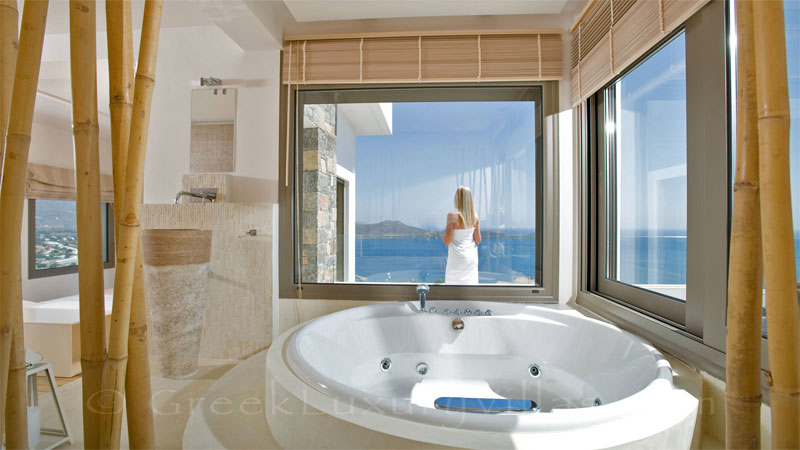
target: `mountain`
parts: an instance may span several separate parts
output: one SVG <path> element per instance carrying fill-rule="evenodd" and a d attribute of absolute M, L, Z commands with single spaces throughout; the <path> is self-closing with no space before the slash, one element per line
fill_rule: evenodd
<path fill-rule="evenodd" d="M 431 232 L 411 226 L 399 221 L 387 220 L 373 224 L 356 223 L 356 235 L 360 237 L 369 238 L 388 238 L 393 237 L 416 238 L 425 238 L 432 239 L 441 236 L 441 233 Z"/>
<path fill-rule="evenodd" d="M 51 200 L 44 200 L 38 199 L 35 204 L 35 223 L 37 231 L 41 231 L 43 229 L 47 229 L 53 231 L 66 231 L 77 232 L 76 205 L 74 201 Z"/>
<path fill-rule="evenodd" d="M 374 238 L 411 238 L 434 239 L 442 239 L 444 235 L 444 230 L 438 231 L 429 231 L 411 226 L 400 221 L 386 220 L 379 223 L 372 224 L 356 223 L 356 235 L 361 238 L 371 239 Z M 481 233 L 484 239 L 531 239 L 535 237 L 535 233 L 517 234 L 509 234 L 501 230 L 482 230 Z"/>

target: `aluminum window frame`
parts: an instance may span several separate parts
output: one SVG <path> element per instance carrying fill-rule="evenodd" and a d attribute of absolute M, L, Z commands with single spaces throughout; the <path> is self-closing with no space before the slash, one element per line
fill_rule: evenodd
<path fill-rule="evenodd" d="M 723 0 L 713 0 L 638 61 L 643 61 L 680 33 L 686 32 L 687 130 L 687 268 L 686 304 L 682 315 L 666 314 L 660 306 L 652 307 L 651 301 L 661 304 L 667 300 L 630 286 L 622 293 L 602 288 L 598 280 L 602 277 L 600 251 L 606 246 L 600 227 L 604 221 L 601 163 L 604 112 L 600 105 L 604 88 L 577 108 L 574 119 L 579 123 L 576 139 L 580 156 L 581 204 L 579 230 L 582 248 L 580 266 L 581 273 L 579 291 L 575 304 L 612 321 L 623 328 L 637 333 L 695 366 L 724 377 L 725 332 L 730 211 L 731 156 L 730 137 L 730 93 L 726 6 Z"/>
<path fill-rule="evenodd" d="M 71 266 L 46 269 L 36 269 L 35 265 L 36 255 L 35 249 L 36 231 L 35 217 L 36 211 L 36 199 L 30 198 L 27 205 L 28 215 L 27 221 L 28 275 L 28 279 L 36 279 L 69 274 L 78 273 L 78 269 L 79 263 Z M 103 264 L 103 269 L 115 268 L 115 252 L 114 213 L 113 204 L 109 202 L 105 202 L 100 205 L 105 205 L 106 225 L 106 248 L 107 250 Z"/>
<path fill-rule="evenodd" d="M 730 211 L 732 207 L 732 141 L 736 139 L 730 132 L 735 113 L 731 108 L 735 93 L 731 89 L 730 78 L 736 74 L 731 72 L 728 42 L 731 9 L 724 0 L 713 0 L 685 23 L 685 29 L 700 39 L 708 39 L 704 44 L 690 47 L 687 40 L 687 83 L 691 77 L 692 91 L 687 84 L 687 95 L 703 95 L 706 88 L 717 102 L 709 101 L 687 111 L 687 121 L 697 118 L 713 117 L 713 128 L 695 127 L 688 131 L 704 138 L 718 150 L 701 162 L 711 169 L 711 178 L 703 181 L 714 187 L 703 195 L 716 199 L 713 205 L 713 221 L 701 225 L 717 233 L 710 251 L 719 251 L 719 240 L 725 240 L 724 253 L 716 253 L 717 266 L 709 268 L 713 282 L 698 286 L 690 293 L 687 285 L 687 297 L 696 295 L 698 299 L 687 312 L 689 327 L 679 327 L 653 313 L 596 291 L 596 254 L 597 192 L 593 187 L 597 182 L 596 162 L 590 150 L 594 144 L 596 117 L 591 98 L 573 110 L 573 119 L 577 124 L 574 137 L 579 155 L 580 204 L 578 229 L 581 248 L 579 255 L 579 290 L 573 305 L 580 310 L 610 321 L 622 328 L 646 338 L 662 349 L 680 358 L 693 366 L 721 379 L 725 377 L 725 345 L 727 294 L 728 246 L 730 234 Z M 761 337 L 761 368 L 768 371 L 767 337 Z M 762 373 L 762 390 L 768 404 L 768 384 Z M 696 273 L 692 279 L 704 280 L 705 273 Z M 692 172 L 704 174 L 704 167 L 695 167 Z M 707 52 L 710 47 L 716 58 L 711 58 Z M 724 53 L 724 64 L 720 63 L 720 53 Z M 700 212 L 695 208 L 691 214 Z M 725 227 L 720 223 L 724 217 Z M 719 180 L 726 180 L 724 186 Z"/>
<path fill-rule="evenodd" d="M 521 302 L 558 303 L 558 215 L 554 208 L 558 203 L 557 183 L 558 179 L 557 147 L 558 143 L 558 86 L 557 82 L 429 84 L 422 86 L 415 84 L 395 84 L 362 86 L 344 85 L 316 86 L 293 85 L 289 88 L 280 86 L 280 166 L 279 201 L 280 207 L 279 292 L 280 298 L 295 298 L 329 300 L 356 300 L 393 301 L 417 298 L 414 284 L 341 283 L 321 284 L 296 282 L 296 201 L 295 190 L 298 171 L 298 149 L 301 143 L 297 138 L 298 114 L 302 97 L 306 92 L 345 91 L 352 95 L 388 89 L 405 89 L 408 94 L 413 92 L 425 97 L 426 92 L 450 92 L 455 95 L 464 90 L 489 90 L 493 88 L 540 88 L 541 100 L 536 107 L 542 111 L 536 117 L 540 125 L 536 135 L 540 141 L 542 167 L 538 178 L 541 186 L 536 195 L 540 196 L 537 223 L 537 242 L 542 241 L 537 252 L 541 251 L 541 285 L 485 285 L 463 286 L 433 285 L 428 298 L 432 300 L 445 299 Z M 365 97 L 365 101 L 380 101 L 380 99 Z M 290 107 L 292 114 L 286 113 Z M 290 141 L 287 146 L 287 133 Z"/>

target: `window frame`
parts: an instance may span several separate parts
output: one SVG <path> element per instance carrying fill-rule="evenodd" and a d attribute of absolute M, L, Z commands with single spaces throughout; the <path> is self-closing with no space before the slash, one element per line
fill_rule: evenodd
<path fill-rule="evenodd" d="M 536 118 L 540 123 L 537 135 L 541 143 L 541 188 L 537 194 L 542 213 L 537 215 L 537 228 L 545 230 L 536 238 L 541 240 L 541 285 L 491 285 L 459 286 L 433 285 L 428 298 L 432 300 L 453 299 L 490 301 L 558 303 L 558 216 L 553 206 L 558 204 L 557 127 L 558 84 L 554 82 L 516 82 L 512 83 L 493 82 L 489 83 L 450 83 L 402 84 L 348 85 L 282 86 L 280 106 L 280 172 L 279 195 L 280 210 L 279 293 L 281 298 L 300 298 L 307 299 L 393 301 L 416 298 L 415 284 L 341 283 L 321 284 L 296 282 L 296 226 L 295 215 L 297 199 L 295 193 L 299 143 L 297 128 L 301 99 L 304 93 L 316 91 L 347 91 L 393 89 L 407 89 L 411 92 L 421 92 L 428 89 L 449 89 L 456 93 L 459 89 L 486 89 L 506 87 L 526 88 L 537 87 L 541 88 L 541 114 Z M 293 113 L 286 113 L 290 107 Z M 287 130 L 290 140 L 287 144 Z"/>
<path fill-rule="evenodd" d="M 596 128 L 598 134 L 596 138 L 598 178 L 597 208 L 598 212 L 597 229 L 598 240 L 597 251 L 597 263 L 596 291 L 615 299 L 653 313 L 673 323 L 681 326 L 685 325 L 686 304 L 644 288 L 606 277 L 609 272 L 609 248 L 616 246 L 615 238 L 608 233 L 614 229 L 617 202 L 602 202 L 603 198 L 617 198 L 615 187 L 616 173 L 609 163 L 616 160 L 617 150 L 616 141 L 610 143 L 604 126 L 599 125 L 609 123 L 608 115 L 615 115 L 615 105 L 609 101 L 616 89 L 615 82 L 641 65 L 637 64 L 624 72 L 609 85 L 594 96 L 597 111 Z M 680 31 L 647 55 L 652 56 L 679 35 Z M 687 150 L 687 167 L 689 162 Z"/>
<path fill-rule="evenodd" d="M 727 14 L 724 0 L 712 0 L 629 68 L 580 105 L 576 113 L 579 152 L 581 156 L 580 179 L 582 184 L 581 195 L 580 242 L 582 246 L 580 288 L 576 303 L 652 340 L 663 348 L 717 374 L 724 373 L 725 332 L 730 205 L 731 161 L 729 136 L 730 104 L 727 33 Z M 620 291 L 599 280 L 606 274 L 601 258 L 605 258 L 604 173 L 605 139 L 603 97 L 606 88 L 631 71 L 682 32 L 686 33 L 687 164 L 687 247 L 686 302 L 683 311 L 665 310 L 666 297 L 628 285 Z"/>
<path fill-rule="evenodd" d="M 36 255 L 35 249 L 36 233 L 35 215 L 36 213 L 36 200 L 48 200 L 29 198 L 27 207 L 28 213 L 27 221 L 28 261 L 28 279 L 36 279 L 78 273 L 78 264 L 71 266 L 46 269 L 36 269 L 35 265 Z M 106 219 L 106 247 L 107 251 L 103 265 L 104 269 L 115 268 L 115 253 L 114 212 L 113 203 L 108 202 L 104 202 L 100 205 L 106 205 L 105 209 Z M 74 202 L 74 200 L 66 200 Z"/>

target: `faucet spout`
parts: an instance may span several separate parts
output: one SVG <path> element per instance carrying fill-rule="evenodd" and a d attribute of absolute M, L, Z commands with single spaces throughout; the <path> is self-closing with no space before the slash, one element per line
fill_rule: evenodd
<path fill-rule="evenodd" d="M 188 196 L 202 199 L 202 203 L 205 204 L 206 200 L 208 200 L 212 203 L 216 202 L 217 194 L 212 192 L 208 192 L 198 193 L 186 191 L 179 191 L 176 195 L 174 201 L 175 204 L 178 204 L 183 196 Z"/>
<path fill-rule="evenodd" d="M 419 294 L 420 310 L 422 312 L 426 311 L 426 299 L 427 295 L 430 291 L 429 285 L 425 284 L 418 284 L 415 291 Z"/>

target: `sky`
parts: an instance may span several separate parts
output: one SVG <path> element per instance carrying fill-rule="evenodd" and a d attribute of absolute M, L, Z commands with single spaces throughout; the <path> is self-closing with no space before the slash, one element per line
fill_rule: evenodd
<path fill-rule="evenodd" d="M 647 230 L 659 234 L 685 230 L 687 222 L 687 138 L 685 44 L 685 34 L 680 34 L 655 54 L 616 82 L 616 116 L 606 127 L 606 131 L 616 135 L 617 223 L 622 232 Z"/>
<path fill-rule="evenodd" d="M 375 223 L 387 220 L 397 220 L 416 227 L 432 230 L 444 229 L 447 213 L 453 210 L 453 199 L 456 189 L 461 185 L 471 187 L 482 227 L 488 229 L 535 229 L 535 105 L 533 101 L 517 102 L 397 102 L 393 104 L 393 134 L 383 136 L 357 136 L 356 141 L 356 221 L 360 223 Z"/>

